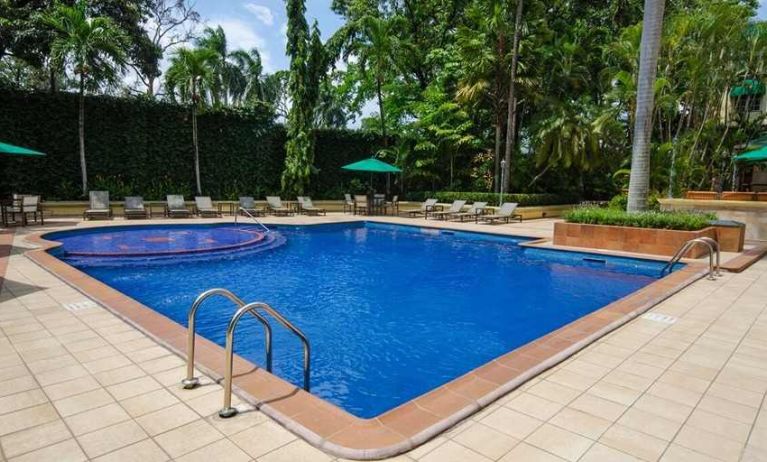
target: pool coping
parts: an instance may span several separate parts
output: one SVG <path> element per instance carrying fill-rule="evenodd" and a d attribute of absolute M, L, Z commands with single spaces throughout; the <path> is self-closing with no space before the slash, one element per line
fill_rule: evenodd
<path fill-rule="evenodd" d="M 705 275 L 707 268 L 698 262 L 692 262 L 683 268 L 628 295 L 456 378 L 443 385 L 376 417 L 367 419 L 356 417 L 338 407 L 295 386 L 240 357 L 235 356 L 233 384 L 236 394 L 311 444 L 337 457 L 366 460 L 390 457 L 406 452 L 433 438 L 516 388 L 531 378 L 563 361 L 603 336 L 642 314 L 654 306 Z M 47 251 L 61 244 L 41 238 L 47 231 L 28 236 L 27 241 L 39 247 L 24 253 L 28 258 L 185 359 L 187 328 L 56 258 Z M 203 372 L 218 380 L 223 376 L 224 348 L 197 335 L 196 366 Z M 537 238 L 521 245 L 532 247 L 543 245 L 547 240 Z M 624 252 L 594 252 L 584 249 L 590 253 L 627 257 Z M 584 252 L 582 249 L 547 247 L 555 250 Z M 507 234 L 486 232 L 498 236 L 515 237 Z M 458 231 L 474 232 L 454 227 Z M 642 256 L 649 261 L 658 259 Z"/>

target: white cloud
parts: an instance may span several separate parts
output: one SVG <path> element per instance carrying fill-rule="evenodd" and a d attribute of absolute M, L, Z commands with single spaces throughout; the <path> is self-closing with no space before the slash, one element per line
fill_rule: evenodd
<path fill-rule="evenodd" d="M 274 23 L 274 16 L 270 8 L 265 6 L 252 3 L 245 3 L 243 7 L 256 16 L 256 18 L 264 24 L 271 27 Z"/>
<path fill-rule="evenodd" d="M 255 47 L 259 51 L 265 71 L 271 73 L 274 69 L 271 60 L 271 56 L 267 48 L 266 40 L 255 32 L 253 27 L 247 23 L 238 19 L 232 18 L 222 18 L 209 21 L 212 26 L 219 25 L 222 27 L 226 35 L 228 47 L 230 51 L 238 49 L 249 50 Z"/>

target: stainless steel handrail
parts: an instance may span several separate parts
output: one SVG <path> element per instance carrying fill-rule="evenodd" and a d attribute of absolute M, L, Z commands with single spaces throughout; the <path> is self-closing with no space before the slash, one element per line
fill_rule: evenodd
<path fill-rule="evenodd" d="M 285 318 L 278 312 L 266 303 L 254 302 L 243 306 L 235 313 L 229 323 L 226 334 L 226 357 L 224 391 L 224 403 L 223 407 L 219 412 L 219 417 L 226 418 L 236 415 L 237 409 L 231 406 L 232 383 L 233 367 L 234 331 L 241 317 L 248 313 L 256 314 L 259 309 L 263 309 L 294 334 L 299 337 L 303 344 L 304 354 L 304 362 L 303 366 L 304 378 L 304 389 L 309 392 L 310 386 L 310 346 L 308 340 L 301 330 L 296 327 Z"/>
<path fill-rule="evenodd" d="M 712 239 L 707 237 L 692 239 L 684 243 L 675 253 L 661 271 L 662 276 L 668 269 L 669 273 L 673 270 L 673 265 L 679 262 L 685 253 L 697 244 L 702 244 L 708 249 L 709 261 L 709 269 L 708 280 L 715 280 L 715 275 L 719 275 L 719 247 L 717 242 Z M 714 263 L 714 254 L 716 253 L 717 263 L 715 267 Z"/>
<path fill-rule="evenodd" d="M 238 209 L 238 213 L 235 214 L 235 224 L 237 224 L 238 222 L 239 211 L 243 213 L 249 217 L 264 229 L 267 233 L 271 231 L 271 230 L 253 215 L 246 209 L 243 207 L 239 206 Z"/>
<path fill-rule="evenodd" d="M 194 376 L 194 364 L 196 332 L 195 328 L 197 311 L 203 302 L 209 298 L 216 295 L 225 297 L 241 308 L 246 305 L 244 301 L 228 290 L 221 288 L 215 288 L 206 291 L 199 295 L 190 308 L 188 315 L 187 344 L 187 371 L 186 378 L 182 380 L 182 386 L 186 389 L 191 389 L 196 387 L 199 383 L 199 378 Z M 257 312 L 251 312 L 252 315 L 257 318 L 264 328 L 265 332 L 266 366 L 267 371 L 271 372 L 272 368 L 272 331 L 269 322 L 261 315 Z"/>
<path fill-rule="evenodd" d="M 712 246 L 715 251 L 716 261 L 715 268 L 715 272 L 716 276 L 721 276 L 720 261 L 721 260 L 720 253 L 721 253 L 720 248 L 720 244 L 716 240 L 709 237 L 704 236 L 704 237 L 697 238 L 708 243 Z"/>

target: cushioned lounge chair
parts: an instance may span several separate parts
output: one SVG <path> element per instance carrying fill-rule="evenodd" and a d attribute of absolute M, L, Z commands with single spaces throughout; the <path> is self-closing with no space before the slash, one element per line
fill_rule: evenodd
<path fill-rule="evenodd" d="M 150 214 L 149 209 L 145 207 L 142 196 L 129 196 L 125 197 L 124 210 L 124 216 L 126 219 L 141 218 L 150 218 Z"/>
<path fill-rule="evenodd" d="M 310 197 L 306 196 L 299 196 L 298 199 L 300 206 L 301 210 L 309 215 L 320 215 L 318 214 L 326 215 L 326 211 L 324 208 L 316 207 L 313 203 Z"/>
<path fill-rule="evenodd" d="M 274 196 L 267 196 L 266 199 L 268 208 L 271 213 L 277 215 L 282 215 L 286 216 L 292 214 L 291 210 L 283 205 L 280 197 Z"/>
<path fill-rule="evenodd" d="M 256 206 L 254 198 L 250 196 L 240 196 L 239 199 L 239 213 L 245 215 L 258 216 L 265 215 L 265 209 Z"/>
<path fill-rule="evenodd" d="M 497 223 L 502 221 L 508 224 L 513 219 L 517 219 L 522 223 L 522 215 L 514 213 L 519 203 L 509 203 L 507 202 L 502 204 L 498 211 L 494 214 L 480 216 L 478 220 L 492 224 Z"/>
<path fill-rule="evenodd" d="M 93 219 L 97 218 L 104 219 L 110 219 L 112 216 L 112 210 L 110 204 L 109 195 L 109 191 L 89 191 L 89 208 L 84 212 L 83 219 Z"/>
<path fill-rule="evenodd" d="M 466 200 L 454 200 L 449 209 L 445 211 L 434 211 L 427 214 L 426 218 L 430 217 L 443 220 L 451 219 L 455 215 L 459 214 L 466 203 Z"/>
<path fill-rule="evenodd" d="M 436 210 L 437 206 L 437 199 L 428 199 L 422 203 L 420 209 L 411 210 L 407 211 L 407 214 L 412 217 L 421 215 L 426 216 Z"/>
<path fill-rule="evenodd" d="M 474 202 L 470 207 L 468 211 L 455 214 L 450 218 L 454 219 L 458 219 L 462 222 L 470 220 L 475 220 L 473 221 L 478 222 L 479 217 L 483 214 L 485 209 L 487 205 L 487 202 Z"/>
<path fill-rule="evenodd" d="M 184 197 L 181 195 L 167 195 L 166 210 L 166 216 L 173 218 L 188 218 L 192 216 L 192 212 L 186 207 Z"/>
<path fill-rule="evenodd" d="M 369 210 L 368 197 L 365 195 L 354 195 L 354 214 L 365 214 L 365 215 L 369 214 Z"/>
<path fill-rule="evenodd" d="M 214 206 L 210 197 L 208 196 L 195 196 L 195 207 L 198 215 L 202 217 L 220 217 L 221 215 L 218 209 Z"/>

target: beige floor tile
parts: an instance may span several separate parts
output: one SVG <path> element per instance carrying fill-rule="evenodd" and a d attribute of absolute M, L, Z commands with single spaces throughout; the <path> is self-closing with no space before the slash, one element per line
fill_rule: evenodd
<path fill-rule="evenodd" d="M 702 395 L 702 393 L 677 386 L 659 382 L 657 382 L 648 389 L 647 393 L 662 398 L 689 406 L 695 407 Z"/>
<path fill-rule="evenodd" d="M 572 408 L 566 407 L 556 415 L 549 421 L 552 424 L 594 440 L 598 439 L 612 424 L 612 422 Z"/>
<path fill-rule="evenodd" d="M 634 408 L 629 408 L 618 421 L 619 424 L 637 431 L 651 435 L 666 441 L 671 441 L 682 424 L 642 410 Z"/>
<path fill-rule="evenodd" d="M 549 419 L 563 407 L 561 404 L 525 392 L 520 394 L 505 404 L 505 407 L 518 411 L 544 421 Z"/>
<path fill-rule="evenodd" d="M 565 460 L 550 453 L 544 451 L 534 446 L 521 442 L 508 453 L 499 460 L 499 462 L 519 462 L 523 461 L 528 462 L 561 462 Z"/>
<path fill-rule="evenodd" d="M 580 391 L 546 380 L 541 380 L 526 391 L 529 393 L 544 398 L 550 401 L 556 402 L 565 405 L 569 403 L 580 395 Z"/>
<path fill-rule="evenodd" d="M 680 431 L 674 441 L 674 443 L 715 458 L 725 461 L 738 461 L 744 444 L 724 438 L 719 435 L 687 425 L 685 425 Z"/>
<path fill-rule="evenodd" d="M 83 377 L 60 383 L 43 387 L 44 392 L 48 395 L 49 399 L 53 400 L 57 400 L 90 391 L 100 388 L 100 384 L 95 379 L 90 376 Z"/>
<path fill-rule="evenodd" d="M 227 439 L 223 439 L 201 448 L 174 460 L 181 462 L 210 462 L 219 460 L 229 462 L 246 462 L 252 459 L 249 456 L 233 443 Z M 295 458 L 286 460 L 298 462 L 301 459 Z M 324 454 L 318 450 L 311 448 L 319 453 L 319 455 L 324 456 Z M 320 458 L 316 459 L 306 459 L 309 460 L 324 460 Z M 259 459 L 260 462 L 267 459 Z M 327 460 L 331 459 L 328 456 Z"/>
<path fill-rule="evenodd" d="M 202 420 L 198 420 L 183 426 L 179 427 L 157 436 L 155 440 L 163 449 L 167 453 L 173 458 L 177 458 L 209 444 L 222 438 L 224 436 L 208 423 Z"/>
<path fill-rule="evenodd" d="M 40 404 L 46 403 L 48 400 L 46 396 L 41 389 L 33 389 L 0 398 L 0 414 L 4 414 Z"/>
<path fill-rule="evenodd" d="M 633 405 L 634 408 L 646 411 L 673 421 L 681 422 L 685 421 L 694 408 L 688 406 L 664 399 L 651 395 L 643 395 Z"/>
<path fill-rule="evenodd" d="M 70 366 L 75 365 L 79 362 L 72 355 L 66 354 L 65 355 L 57 356 L 53 358 L 49 358 L 27 363 L 27 367 L 35 374 L 39 374 L 45 372 L 54 370 Z"/>
<path fill-rule="evenodd" d="M 0 382 L 0 397 L 2 397 L 38 388 L 38 384 L 32 376 L 25 376 Z"/>
<path fill-rule="evenodd" d="M 79 365 L 72 365 L 61 368 L 36 374 L 35 377 L 42 387 L 74 379 L 88 375 L 88 371 L 83 367 Z"/>
<path fill-rule="evenodd" d="M 329 462 L 331 457 L 301 440 L 296 440 L 269 453 L 259 458 L 259 462 Z"/>
<path fill-rule="evenodd" d="M 126 356 L 130 358 L 133 362 L 140 363 L 165 356 L 170 354 L 169 350 L 161 346 L 157 345 L 152 345 L 151 347 L 133 351 L 126 353 Z"/>
<path fill-rule="evenodd" d="M 729 400 L 737 403 L 756 408 L 758 408 L 762 402 L 763 394 L 720 384 L 714 382 L 707 391 L 707 395 Z"/>
<path fill-rule="evenodd" d="M 230 439 L 253 458 L 258 458 L 273 450 L 285 445 L 297 438 L 287 430 L 272 421 L 268 421 L 245 430 L 230 437 Z"/>
<path fill-rule="evenodd" d="M 546 380 L 574 389 L 581 391 L 584 391 L 593 385 L 598 380 L 595 378 L 586 376 L 570 371 L 563 369 L 559 369 L 546 377 Z"/>
<path fill-rule="evenodd" d="M 583 456 L 578 462 L 638 462 L 642 460 L 635 457 L 598 443 L 595 443 Z"/>
<path fill-rule="evenodd" d="M 61 415 L 65 417 L 106 405 L 115 401 L 103 388 L 91 391 L 54 401 L 53 404 Z"/>
<path fill-rule="evenodd" d="M 6 435 L 21 430 L 44 424 L 58 419 L 59 418 L 54 407 L 48 403 L 39 405 L 0 416 L 0 435 Z"/>
<path fill-rule="evenodd" d="M 749 406 L 739 404 L 729 400 L 708 395 L 703 397 L 698 406 L 702 410 L 734 420 L 751 425 L 753 423 L 757 413 L 757 410 Z"/>
<path fill-rule="evenodd" d="M 70 439 L 65 441 L 49 446 L 40 449 L 9 460 L 9 462 L 78 462 L 88 460 L 80 447 L 74 439 Z"/>
<path fill-rule="evenodd" d="M 129 365 L 115 369 L 94 374 L 94 376 L 99 383 L 103 386 L 109 386 L 135 379 L 146 375 L 144 371 L 136 365 Z"/>
<path fill-rule="evenodd" d="M 22 364 L 1 368 L 0 369 L 0 381 L 3 381 L 27 375 L 29 375 L 29 372 L 26 366 Z"/>
<path fill-rule="evenodd" d="M 574 461 L 578 459 L 593 443 L 593 441 L 584 437 L 552 425 L 548 424 L 544 424 L 524 440 L 527 443 L 533 445 L 567 460 Z"/>
<path fill-rule="evenodd" d="M 588 393 L 601 398 L 616 402 L 620 404 L 628 406 L 632 404 L 642 393 L 636 390 L 630 388 L 624 387 L 603 381 L 600 381 L 588 390 Z"/>
<path fill-rule="evenodd" d="M 752 428 L 751 424 L 746 424 L 711 413 L 701 409 L 695 409 L 685 424 L 717 434 L 729 439 L 743 443 L 747 441 Z"/>
<path fill-rule="evenodd" d="M 200 417 L 197 414 L 182 403 L 178 403 L 167 408 L 150 413 L 137 418 L 136 421 L 150 436 L 154 436 L 172 429 L 180 427 L 196 420 Z"/>
<path fill-rule="evenodd" d="M 162 388 L 162 385 L 150 376 L 145 376 L 107 387 L 107 391 L 117 400 L 122 400 Z"/>
<path fill-rule="evenodd" d="M 571 403 L 569 407 L 607 420 L 614 421 L 618 419 L 622 413 L 626 410 L 627 406 L 592 395 L 588 393 L 585 393 Z"/>
<path fill-rule="evenodd" d="M 146 439 L 94 459 L 95 462 L 164 462 L 171 459 L 152 439 Z M 218 459 L 209 459 L 210 462 Z"/>
<path fill-rule="evenodd" d="M 72 436 L 70 432 L 62 421 L 56 420 L 49 423 L 32 427 L 0 438 L 0 442 L 5 456 L 10 458 L 48 446 L 71 438 Z"/>
<path fill-rule="evenodd" d="M 482 455 L 471 450 L 452 441 L 447 441 L 434 450 L 430 452 L 419 460 L 421 462 L 488 462 L 491 460 Z"/>
<path fill-rule="evenodd" d="M 112 403 L 107 405 L 70 416 L 65 418 L 66 423 L 75 435 L 80 435 L 98 430 L 130 419 L 130 416 L 116 403 Z"/>
<path fill-rule="evenodd" d="M 518 439 L 523 439 L 529 435 L 543 423 L 542 421 L 513 410 L 503 407 L 501 407 L 485 417 L 480 422 L 503 433 Z"/>
<path fill-rule="evenodd" d="M 152 374 L 168 370 L 173 369 L 179 366 L 184 365 L 184 361 L 179 357 L 172 354 L 168 355 L 146 361 L 139 364 L 140 367 L 148 373 Z"/>
<path fill-rule="evenodd" d="M 661 462 L 718 462 L 719 460 L 694 451 L 676 444 L 671 444 L 666 451 L 661 459 Z"/>
<path fill-rule="evenodd" d="M 147 438 L 146 433 L 132 420 L 121 423 L 76 437 L 89 458 L 94 458 L 132 444 Z"/>
<path fill-rule="evenodd" d="M 93 374 L 100 372 L 111 370 L 126 366 L 132 364 L 131 360 L 120 354 L 103 358 L 84 363 L 83 365 L 87 370 Z"/>
<path fill-rule="evenodd" d="M 237 418 L 220 418 L 217 413 L 210 416 L 205 419 L 214 426 L 218 430 L 225 435 L 228 436 L 238 433 L 246 429 L 262 423 L 270 419 L 262 413 L 251 409 L 250 411 L 238 413 Z"/>
<path fill-rule="evenodd" d="M 640 432 L 616 424 L 606 431 L 599 440 L 599 442 L 612 448 L 644 460 L 654 461 L 658 459 L 664 451 L 668 443 L 662 440 Z"/>
<path fill-rule="evenodd" d="M 171 406 L 180 402 L 177 398 L 165 389 L 160 389 L 148 393 L 130 398 L 120 401 L 121 406 L 132 416 L 136 417 Z"/>
<path fill-rule="evenodd" d="M 512 449 L 519 441 L 519 440 L 491 428 L 480 423 L 473 423 L 458 434 L 452 437 L 454 441 L 470 449 L 491 459 L 496 460 Z"/>
<path fill-rule="evenodd" d="M 428 441 L 424 444 L 415 448 L 407 453 L 409 457 L 415 460 L 418 460 L 427 454 L 431 452 L 449 440 L 446 436 L 438 436 Z"/>

